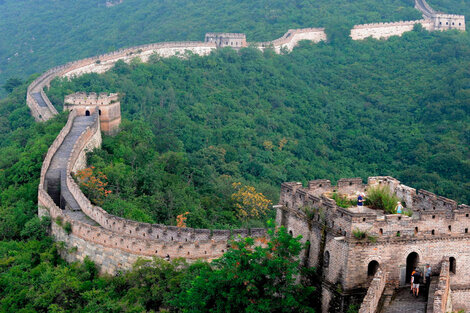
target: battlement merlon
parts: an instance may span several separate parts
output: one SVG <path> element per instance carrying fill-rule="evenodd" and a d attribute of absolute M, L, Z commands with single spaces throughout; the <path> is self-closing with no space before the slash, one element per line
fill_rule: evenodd
<path fill-rule="evenodd" d="M 94 106 L 99 105 L 108 105 L 119 101 L 119 95 L 116 93 L 109 93 L 111 94 L 103 93 L 98 94 L 93 92 L 87 94 L 86 92 L 77 92 L 77 93 L 66 95 L 64 99 L 64 105 L 87 105 Z"/>
<path fill-rule="evenodd" d="M 388 176 L 381 176 L 377 177 L 369 177 L 367 185 L 363 184 L 361 178 L 339 179 L 337 186 L 332 186 L 330 180 L 314 180 L 309 182 L 307 188 L 298 182 L 288 182 L 281 185 L 280 205 L 276 207 L 279 215 L 279 220 L 283 220 L 281 216 L 292 212 L 301 219 L 310 219 L 315 222 L 325 222 L 332 232 L 354 240 L 353 234 L 356 229 L 386 240 L 402 240 L 408 236 L 419 237 L 461 236 L 468 233 L 468 227 L 463 221 L 470 220 L 470 206 L 464 204 L 458 205 L 455 201 L 424 190 L 419 190 L 403 185 L 395 178 Z M 331 195 L 335 193 L 345 196 L 351 200 L 355 200 L 358 193 L 365 192 L 367 197 L 367 191 L 377 186 L 383 186 L 390 189 L 390 192 L 396 195 L 405 203 L 406 211 L 411 211 L 412 217 L 402 214 L 390 214 L 383 211 L 354 205 L 348 208 L 339 207 Z"/>
<path fill-rule="evenodd" d="M 246 35 L 242 33 L 206 33 L 205 38 L 205 43 L 215 43 L 219 47 L 227 47 L 238 48 L 247 47 Z"/>

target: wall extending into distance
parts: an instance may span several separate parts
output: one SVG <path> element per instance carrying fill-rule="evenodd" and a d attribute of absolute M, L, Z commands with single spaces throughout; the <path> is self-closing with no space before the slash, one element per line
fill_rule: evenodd
<path fill-rule="evenodd" d="M 465 247 L 469 241 L 468 226 L 470 207 L 422 190 L 417 191 L 401 184 L 391 177 L 371 177 L 365 186 L 360 179 L 341 179 L 335 187 L 327 180 L 311 181 L 306 189 L 299 183 L 282 183 L 280 204 L 277 214 L 277 224 L 286 226 L 294 236 L 301 235 L 310 242 L 310 249 L 303 254 L 305 264 L 321 268 L 326 288 L 322 294 L 324 311 L 328 309 L 328 301 L 334 297 L 333 287 L 340 281 L 346 294 L 353 295 L 369 289 L 363 307 L 371 310 L 376 307 L 385 285 L 397 286 L 403 284 L 407 256 L 414 251 L 424 261 L 431 263 L 435 271 L 441 271 L 443 260 L 459 256 L 452 269 L 460 273 L 460 281 L 456 283 L 454 276 L 441 273 L 441 277 L 448 277 L 446 288 L 441 284 L 433 300 L 447 302 L 450 298 L 455 308 L 469 309 L 467 300 L 470 296 L 470 274 L 464 264 L 470 264 L 470 254 Z M 168 259 L 179 257 L 210 260 L 221 256 L 226 251 L 229 238 L 240 236 L 265 237 L 265 229 L 216 230 L 181 228 L 156 224 L 140 223 L 111 215 L 88 200 L 70 174 L 86 166 L 86 152 L 101 145 L 101 129 L 98 104 L 91 101 L 88 105 L 97 107 L 90 111 L 92 116 L 82 116 L 83 112 L 73 109 L 66 124 L 50 148 L 43 163 L 38 193 L 38 215 L 52 217 L 52 236 L 66 244 L 61 254 L 69 261 L 82 261 L 86 256 L 97 263 L 102 272 L 113 273 L 130 268 L 139 257 L 150 258 L 155 256 Z M 174 42 L 143 45 L 73 62 L 51 69 L 32 82 L 27 91 L 26 101 L 36 121 L 46 121 L 58 113 L 42 90 L 56 77 L 74 77 L 91 72 L 102 73 L 112 68 L 118 60 L 128 62 L 137 57 L 146 63 L 151 55 L 185 57 L 188 53 L 207 55 L 217 48 L 226 46 L 237 47 L 253 46 L 261 50 L 272 48 L 276 53 L 289 52 L 302 40 L 317 42 L 328 39 L 323 28 L 292 29 L 280 38 L 269 42 L 246 43 L 245 34 L 208 33 L 204 42 Z M 399 197 L 420 218 L 392 215 L 378 215 L 368 211 L 352 211 L 337 207 L 335 201 L 324 194 L 330 192 L 348 193 L 365 190 L 376 185 L 384 185 Z M 464 16 L 444 14 L 433 11 L 424 0 L 415 0 L 416 7 L 423 12 L 424 20 L 403 22 L 356 25 L 351 31 L 351 39 L 358 40 L 370 37 L 379 39 L 402 34 L 420 23 L 428 31 L 454 29 L 465 30 Z M 374 243 L 355 238 L 354 231 L 363 231 L 377 238 Z M 370 284 L 368 268 L 373 261 L 382 267 Z M 67 151 L 65 163 L 60 163 L 58 150 Z M 317 209 L 307 212 L 302 209 L 308 204 Z M 385 266 L 397 260 L 399 264 L 391 269 Z M 53 188 L 60 193 L 59 197 L 54 197 Z"/>

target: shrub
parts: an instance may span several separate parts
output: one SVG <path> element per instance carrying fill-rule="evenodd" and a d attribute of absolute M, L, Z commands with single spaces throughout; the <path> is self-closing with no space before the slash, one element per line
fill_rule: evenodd
<path fill-rule="evenodd" d="M 333 193 L 332 195 L 332 199 L 335 200 L 336 204 L 340 207 L 344 208 L 348 208 L 356 205 L 358 201 L 349 199 L 345 196 L 337 193 Z"/>
<path fill-rule="evenodd" d="M 396 195 L 392 195 L 387 187 L 383 186 L 384 187 L 378 187 L 372 188 L 368 190 L 367 196 L 365 204 L 371 208 L 374 209 L 384 210 L 387 213 L 391 214 L 395 213 L 395 209 L 397 202 L 401 200 Z"/>
<path fill-rule="evenodd" d="M 66 223 L 63 228 L 67 234 L 70 234 L 72 231 L 72 226 L 70 222 L 66 222 Z"/>
<path fill-rule="evenodd" d="M 353 235 L 355 238 L 359 240 L 364 239 L 367 237 L 367 232 L 356 228 L 357 229 L 353 230 Z"/>
<path fill-rule="evenodd" d="M 405 210 L 403 214 L 409 217 L 411 217 L 413 215 L 413 211 L 411 210 Z"/>
<path fill-rule="evenodd" d="M 57 225 L 62 226 L 63 222 L 63 218 L 60 216 L 58 216 L 55 221 Z"/>
<path fill-rule="evenodd" d="M 44 217 L 40 220 L 39 217 L 35 216 L 25 224 L 25 226 L 21 232 L 21 237 L 24 239 L 42 240 L 47 234 L 47 230 L 50 224 L 50 218 L 48 217 Z"/>

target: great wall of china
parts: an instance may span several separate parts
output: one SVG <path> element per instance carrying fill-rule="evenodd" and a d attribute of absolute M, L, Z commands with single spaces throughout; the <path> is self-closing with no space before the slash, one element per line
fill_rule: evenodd
<path fill-rule="evenodd" d="M 439 283 L 433 285 L 432 301 L 428 303 L 433 312 L 446 312 L 448 306 L 470 310 L 470 281 L 466 278 L 458 284 L 453 283 L 452 273 L 458 269 L 460 277 L 469 277 L 470 269 L 462 264 L 470 264 L 470 253 L 464 248 L 469 242 L 468 226 L 470 207 L 463 205 L 458 206 L 455 202 L 424 191 L 417 192 L 389 177 L 371 177 L 367 186 L 359 179 L 341 179 L 335 189 L 327 180 L 310 181 L 307 190 L 297 183 L 287 183 L 282 185 L 280 205 L 277 209 L 277 225 L 284 225 L 295 235 L 301 234 L 311 247 L 304 255 L 306 265 L 322 268 L 324 280 L 322 296 L 323 311 L 327 311 L 329 302 L 335 295 L 334 287 L 340 282 L 344 289 L 341 295 L 344 299 L 352 299 L 358 295 L 361 299 L 365 294 L 360 313 L 375 312 L 382 303 L 387 290 L 403 285 L 406 279 L 408 261 L 406 256 L 416 252 L 421 259 L 414 264 L 421 266 L 423 261 L 431 263 Z M 101 146 L 101 130 L 110 134 L 118 123 L 116 118 L 106 120 L 109 116 L 105 105 L 119 107 L 117 95 L 80 95 L 69 96 L 66 108 L 71 110 L 67 123 L 49 149 L 42 166 L 38 194 L 38 215 L 52 217 L 52 234 L 55 239 L 66 243 L 61 255 L 68 261 L 81 261 L 87 256 L 100 267 L 101 272 L 113 274 L 120 270 L 128 270 L 139 257 L 150 258 L 155 256 L 167 259 L 178 257 L 209 260 L 220 257 L 226 250 L 229 239 L 239 236 L 265 237 L 265 229 L 217 230 L 182 228 L 157 224 L 140 223 L 111 215 L 88 200 L 72 177 L 72 173 L 86 166 L 86 152 Z M 204 42 L 174 42 L 143 45 L 73 62 L 53 68 L 34 80 L 28 88 L 26 101 L 36 121 L 46 121 L 58 113 L 43 91 L 55 77 L 74 77 L 90 72 L 105 73 L 120 59 L 127 63 L 138 56 L 145 63 L 153 53 L 163 57 L 178 56 L 184 58 L 187 52 L 204 56 L 221 47 L 239 48 L 253 46 L 261 50 L 272 48 L 275 52 L 290 51 L 302 40 L 326 41 L 326 34 L 323 28 L 291 29 L 282 37 L 273 41 L 260 43 L 247 43 L 244 34 L 207 33 Z M 381 215 L 371 212 L 357 212 L 340 208 L 323 193 L 335 190 L 344 193 L 362 190 L 379 183 L 389 186 L 415 213 L 415 218 L 399 215 Z M 379 39 L 402 34 L 413 29 L 415 24 L 421 24 L 426 30 L 465 29 L 464 16 L 438 13 L 431 9 L 424 0 L 416 0 L 415 5 L 423 14 L 424 19 L 417 21 L 356 25 L 351 31 L 351 39 L 358 40 L 370 37 Z M 307 203 L 323 210 L 325 225 L 313 219 L 321 217 L 314 214 L 312 220 L 301 210 Z M 357 229 L 377 236 L 377 243 L 355 240 L 353 232 Z M 391 268 L 393 258 L 403 253 L 405 260 Z M 381 267 L 370 276 L 369 267 L 374 261 Z M 323 225 L 327 226 L 327 232 L 322 234 Z M 456 267 L 454 255 L 459 257 Z"/>

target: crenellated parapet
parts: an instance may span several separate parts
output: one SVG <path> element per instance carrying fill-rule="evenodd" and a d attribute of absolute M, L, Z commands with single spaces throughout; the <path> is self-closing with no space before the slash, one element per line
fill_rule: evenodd
<path fill-rule="evenodd" d="M 202 259 L 211 260 L 222 256 L 227 250 L 230 239 L 249 236 L 260 238 L 267 236 L 265 229 L 248 229 L 218 230 L 183 228 L 158 224 L 142 223 L 118 217 L 108 213 L 100 207 L 93 205 L 81 191 L 71 174 L 86 167 L 86 153 L 101 145 L 101 121 L 98 109 L 88 116 L 76 108 L 72 108 L 67 123 L 51 146 L 45 158 L 41 172 L 38 194 L 38 215 L 52 217 L 52 234 L 57 240 L 65 242 L 66 249 L 61 254 L 69 261 L 83 260 L 87 256 L 97 264 L 102 272 L 115 273 L 120 270 L 130 269 L 133 263 L 140 257 L 147 258 L 158 257 L 168 259 L 182 257 L 189 260 Z M 117 95 L 92 95 L 79 94 L 67 98 L 76 104 L 97 105 L 96 109 L 111 104 L 117 99 Z"/>
<path fill-rule="evenodd" d="M 392 36 L 400 36 L 404 33 L 413 30 L 416 24 L 420 24 L 425 29 L 429 31 L 449 30 L 453 29 L 465 31 L 465 17 L 461 15 L 448 14 L 437 12 L 428 5 L 425 0 L 415 0 L 415 8 L 421 11 L 424 19 L 412 21 L 405 21 L 386 23 L 373 23 L 369 24 L 355 25 L 351 31 L 350 36 L 353 40 L 362 40 L 369 37 L 377 39 L 386 39 Z"/>

